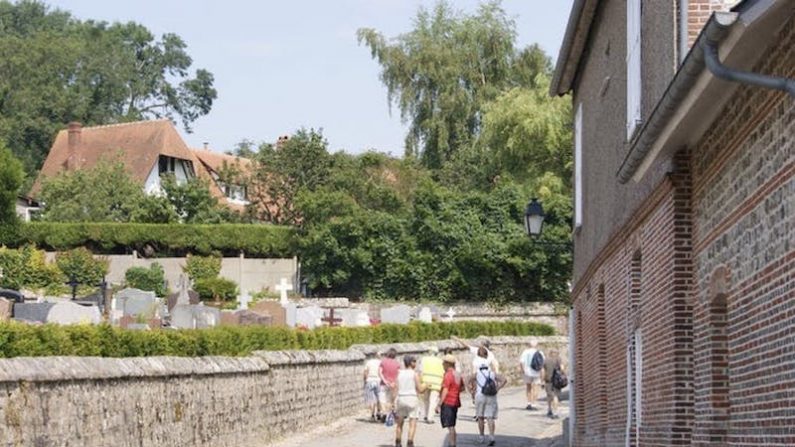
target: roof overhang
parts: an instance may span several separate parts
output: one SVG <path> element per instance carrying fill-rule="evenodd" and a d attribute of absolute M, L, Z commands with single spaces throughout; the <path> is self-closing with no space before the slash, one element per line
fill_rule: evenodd
<path fill-rule="evenodd" d="M 557 60 L 550 88 L 550 95 L 555 96 L 564 95 L 571 91 L 580 63 L 581 58 L 585 49 L 592 23 L 594 19 L 599 0 L 574 0 L 564 37 Z"/>
<path fill-rule="evenodd" d="M 653 164 L 661 158 L 670 157 L 681 148 L 695 145 L 721 112 L 739 85 L 719 79 L 710 73 L 705 64 L 703 46 L 709 43 L 717 45 L 719 57 L 725 65 L 742 70 L 749 70 L 754 67 L 774 40 L 781 28 L 795 13 L 795 3 L 790 0 L 760 0 L 743 3 L 743 7 L 735 12 L 718 12 L 713 14 L 691 49 L 679 70 L 632 145 L 617 175 L 619 182 L 625 183 L 632 179 L 638 183 Z"/>

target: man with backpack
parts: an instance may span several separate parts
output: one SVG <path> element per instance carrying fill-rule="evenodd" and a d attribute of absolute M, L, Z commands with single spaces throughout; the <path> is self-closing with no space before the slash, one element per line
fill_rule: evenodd
<path fill-rule="evenodd" d="M 495 372 L 488 362 L 482 362 L 479 367 L 471 376 L 469 380 L 469 388 L 475 400 L 475 411 L 478 422 L 479 436 L 479 443 L 483 443 L 485 439 L 484 434 L 485 425 L 488 420 L 489 432 L 489 446 L 495 446 L 495 422 L 498 412 L 497 392 L 508 382 L 503 376 Z M 485 360 L 488 356 L 488 351 L 484 346 L 478 349 L 478 356 Z"/>
<path fill-rule="evenodd" d="M 543 371 L 543 375 L 548 404 L 548 410 L 547 417 L 553 419 L 557 419 L 557 410 L 561 395 L 561 390 L 568 385 L 568 380 L 564 371 L 558 351 L 555 349 L 550 349 L 549 355 L 544 364 Z"/>
<path fill-rule="evenodd" d="M 523 351 L 520 358 L 520 366 L 526 386 L 527 410 L 535 410 L 533 404 L 538 400 L 537 391 L 537 385 L 541 383 L 541 375 L 545 361 L 545 357 L 542 351 L 537 348 L 537 340 L 533 339 L 529 343 L 529 348 Z"/>

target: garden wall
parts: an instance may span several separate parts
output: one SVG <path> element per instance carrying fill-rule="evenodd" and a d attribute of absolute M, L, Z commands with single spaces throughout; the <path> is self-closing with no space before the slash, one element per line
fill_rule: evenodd
<path fill-rule="evenodd" d="M 0 360 L 0 445 L 19 446 L 213 446 L 217 445 L 262 446 L 277 438 L 305 431 L 331 422 L 343 415 L 353 415 L 362 410 L 361 372 L 366 354 L 394 346 L 402 353 L 422 353 L 429 345 L 452 346 L 452 341 L 435 343 L 357 346 L 347 351 L 293 351 L 259 352 L 244 358 L 214 357 L 192 358 L 158 357 L 120 359 L 64 357 L 20 358 Z M 512 385 L 521 385 L 517 364 L 519 355 L 532 337 L 492 337 L 492 347 Z M 564 360 L 568 358 L 566 337 L 537 337 L 542 347 L 558 347 Z M 466 368 L 472 363 L 469 351 L 459 349 L 456 353 Z"/>

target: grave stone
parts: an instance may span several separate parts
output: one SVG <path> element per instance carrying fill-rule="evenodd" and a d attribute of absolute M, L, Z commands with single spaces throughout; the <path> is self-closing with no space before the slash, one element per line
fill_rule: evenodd
<path fill-rule="evenodd" d="M 380 315 L 382 323 L 403 324 L 408 324 L 411 319 L 411 308 L 406 305 L 398 305 L 393 307 L 381 309 Z"/>
<path fill-rule="evenodd" d="M 248 309 L 249 304 L 252 300 L 252 298 L 248 292 L 245 292 L 245 293 L 238 297 L 238 310 L 243 310 Z"/>
<path fill-rule="evenodd" d="M 452 322 L 456 314 L 455 310 L 451 307 L 450 307 L 446 313 L 445 315 L 447 316 L 448 320 L 448 322 Z"/>
<path fill-rule="evenodd" d="M 418 320 L 425 323 L 432 323 L 433 321 L 433 315 L 430 308 L 428 307 L 422 307 L 418 314 Z"/>
<path fill-rule="evenodd" d="M 9 320 L 13 316 L 13 312 L 14 302 L 5 298 L 0 298 L 0 322 Z"/>
<path fill-rule="evenodd" d="M 250 306 L 250 310 L 257 313 L 271 317 L 272 325 L 275 326 L 282 327 L 287 326 L 287 310 L 278 302 L 270 300 L 261 300 Z"/>
<path fill-rule="evenodd" d="M 336 315 L 342 318 L 342 326 L 349 327 L 361 327 L 370 326 L 370 318 L 367 312 L 361 309 L 355 309 L 337 309 Z"/>
<path fill-rule="evenodd" d="M 180 294 L 180 292 L 176 292 L 167 296 L 167 308 L 170 313 L 177 304 Z M 186 304 L 196 305 L 200 303 L 200 301 L 198 293 L 192 290 L 187 290 L 188 298 L 188 303 Z"/>
<path fill-rule="evenodd" d="M 99 324 L 101 321 L 101 314 L 98 306 L 84 306 L 69 302 L 60 302 L 54 304 L 47 315 L 46 322 L 64 325 L 77 324 Z"/>
<path fill-rule="evenodd" d="M 221 311 L 221 325 L 226 326 L 271 326 L 271 317 L 254 312 L 250 310 L 238 310 L 234 311 Z"/>
<path fill-rule="evenodd" d="M 298 308 L 296 312 L 296 326 L 305 327 L 309 329 L 313 329 L 316 327 L 322 325 L 321 320 L 324 316 L 324 310 L 317 306 L 310 306 L 306 307 Z"/>
<path fill-rule="evenodd" d="M 171 327 L 179 329 L 194 329 L 196 326 L 193 309 L 196 306 L 192 305 L 185 305 L 179 304 L 174 306 L 170 313 L 170 323 Z"/>
<path fill-rule="evenodd" d="M 280 303 L 285 306 L 289 303 L 288 297 L 288 292 L 293 290 L 293 285 L 290 283 L 288 283 L 286 278 L 281 278 L 280 283 L 275 286 L 274 290 L 280 293 Z"/>
<path fill-rule="evenodd" d="M 26 321 L 43 323 L 47 322 L 47 317 L 50 311 L 55 305 L 55 303 L 44 302 L 38 303 L 19 303 L 14 306 L 14 318 L 18 320 L 24 320 Z"/>
<path fill-rule="evenodd" d="M 207 306 L 201 304 L 193 307 L 195 323 L 195 328 L 200 329 L 211 328 L 219 325 L 221 320 L 220 315 L 220 310 L 216 308 Z"/>
<path fill-rule="evenodd" d="M 295 327 L 297 319 L 297 308 L 298 310 L 296 303 L 288 302 L 284 307 L 285 311 L 285 315 L 286 325 L 289 327 Z"/>

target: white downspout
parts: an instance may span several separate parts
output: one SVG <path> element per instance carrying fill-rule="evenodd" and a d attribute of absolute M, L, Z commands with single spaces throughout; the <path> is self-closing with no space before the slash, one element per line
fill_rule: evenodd
<path fill-rule="evenodd" d="M 569 319 L 568 323 L 569 329 L 568 333 L 569 337 L 569 376 L 570 380 L 569 387 L 569 419 L 568 423 L 569 439 L 569 447 L 575 447 L 574 443 L 576 422 L 576 407 L 575 403 L 576 399 L 575 393 L 576 367 L 576 346 L 577 342 L 575 328 L 576 311 L 573 306 L 569 313 Z"/>

